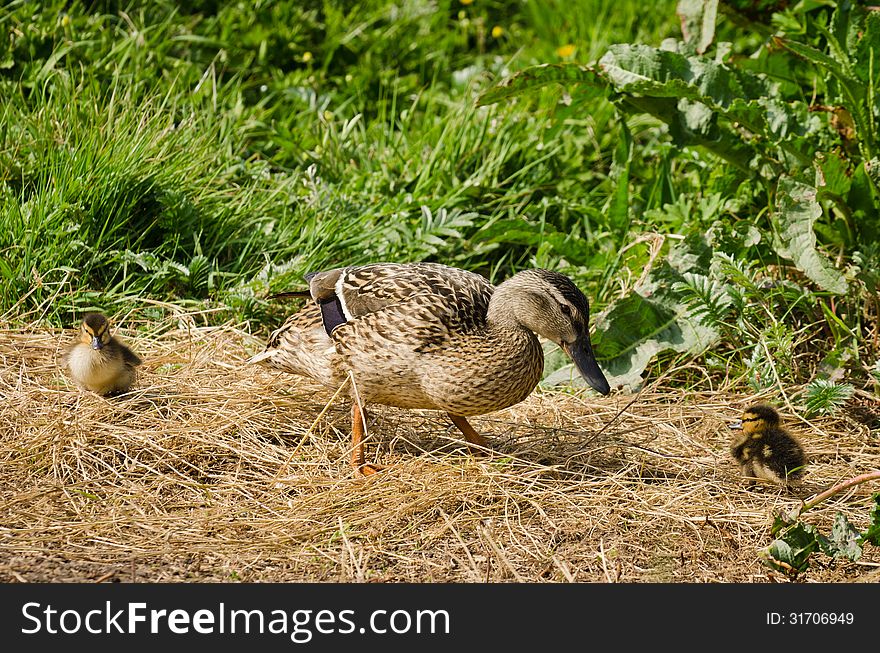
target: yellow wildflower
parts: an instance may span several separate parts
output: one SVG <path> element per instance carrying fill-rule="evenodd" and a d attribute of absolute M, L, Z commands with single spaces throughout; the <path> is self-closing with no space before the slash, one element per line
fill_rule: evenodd
<path fill-rule="evenodd" d="M 575 51 L 576 47 L 572 44 L 567 44 L 560 47 L 556 50 L 557 55 L 561 58 L 567 58 L 572 56 Z"/>
<path fill-rule="evenodd" d="M 492 37 L 497 39 L 501 37 L 504 33 L 504 29 L 500 26 L 496 25 L 492 28 L 491 33 Z"/>
<path fill-rule="evenodd" d="M 308 63 L 312 61 L 313 57 L 312 53 L 309 51 L 305 51 L 302 56 L 302 60 L 304 63 Z"/>

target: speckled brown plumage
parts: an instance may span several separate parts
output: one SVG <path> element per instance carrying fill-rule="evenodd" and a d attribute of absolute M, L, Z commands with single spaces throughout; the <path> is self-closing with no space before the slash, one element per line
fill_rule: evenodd
<path fill-rule="evenodd" d="M 265 351 L 251 359 L 273 368 L 307 376 L 333 389 L 340 387 L 351 371 L 361 402 L 413 408 L 442 410 L 459 419 L 512 406 L 526 398 L 539 382 L 543 369 L 543 353 L 536 332 L 565 347 L 590 383 L 603 394 L 610 390 L 592 355 L 588 332 L 589 310 L 587 299 L 567 277 L 547 270 L 526 270 L 495 287 L 483 277 L 467 271 L 432 263 L 395 264 L 383 263 L 329 270 L 308 275 L 312 300 L 271 335 Z M 468 436 L 465 420 L 456 421 Z"/>

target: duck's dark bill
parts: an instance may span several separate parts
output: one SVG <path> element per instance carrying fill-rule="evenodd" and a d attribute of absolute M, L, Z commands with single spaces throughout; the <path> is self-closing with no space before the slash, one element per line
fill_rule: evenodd
<path fill-rule="evenodd" d="M 563 348 L 568 355 L 573 361 L 581 375 L 591 387 L 601 394 L 606 395 L 610 393 L 610 386 L 603 373 L 599 367 L 595 358 L 590 342 L 588 338 L 583 338 L 572 344 L 563 344 Z"/>
<path fill-rule="evenodd" d="M 103 344 L 101 340 L 96 336 L 93 336 L 91 340 L 91 345 L 93 349 L 98 350 L 102 349 L 103 348 Z"/>

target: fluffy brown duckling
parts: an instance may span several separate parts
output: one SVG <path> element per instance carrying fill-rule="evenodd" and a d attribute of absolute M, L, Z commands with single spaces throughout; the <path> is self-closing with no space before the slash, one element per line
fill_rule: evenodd
<path fill-rule="evenodd" d="M 68 346 L 63 356 L 63 362 L 70 375 L 79 387 L 103 395 L 115 394 L 128 391 L 136 379 L 136 367 L 142 363 L 141 359 L 128 347 L 110 333 L 110 323 L 105 315 L 98 313 L 89 313 L 83 319 L 77 340 Z"/>
<path fill-rule="evenodd" d="M 802 446 L 794 436 L 780 426 L 780 415 L 774 408 L 763 404 L 756 404 L 745 410 L 741 419 L 731 424 L 729 428 L 742 429 L 742 433 L 736 437 L 730 449 L 732 455 L 740 465 L 744 476 L 764 479 L 784 486 L 802 476 L 807 460 Z"/>

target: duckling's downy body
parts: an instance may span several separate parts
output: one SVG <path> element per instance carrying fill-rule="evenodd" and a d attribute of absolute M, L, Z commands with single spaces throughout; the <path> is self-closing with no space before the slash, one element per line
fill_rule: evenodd
<path fill-rule="evenodd" d="M 589 308 L 587 299 L 566 276 L 546 270 L 524 270 L 496 287 L 479 274 L 432 263 L 395 264 L 380 263 L 331 270 L 307 275 L 311 300 L 272 334 L 265 351 L 250 360 L 270 367 L 310 377 L 332 389 L 342 386 L 350 372 L 354 380 L 352 411 L 354 447 L 352 463 L 367 474 L 376 469 L 364 463 L 361 441 L 364 426 L 359 403 L 376 403 L 400 407 L 446 411 L 471 444 L 485 446 L 485 442 L 465 418 L 502 409 L 523 401 L 539 382 L 543 369 L 543 353 L 536 333 L 558 344 L 570 355 L 586 382 L 604 395 L 611 389 L 594 358 L 588 332 Z"/>
<path fill-rule="evenodd" d="M 131 349 L 111 335 L 109 321 L 103 314 L 91 313 L 86 315 L 81 325 L 78 339 L 67 348 L 63 356 L 63 361 L 72 378 L 79 387 L 103 395 L 119 393 L 128 391 L 136 379 L 136 368 L 142 361 Z"/>
<path fill-rule="evenodd" d="M 796 438 L 780 426 L 780 417 L 777 411 L 770 406 L 759 404 L 746 409 L 741 419 L 730 428 L 742 428 L 742 434 L 736 437 L 730 451 L 740 465 L 744 476 L 764 479 L 784 486 L 802 476 L 807 460 L 802 447 Z"/>

